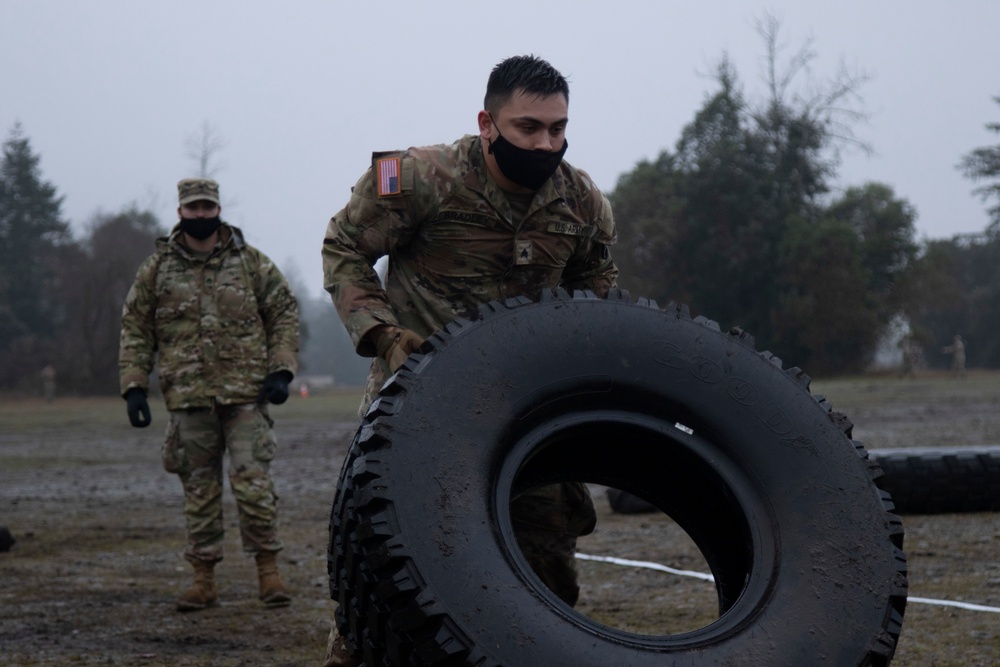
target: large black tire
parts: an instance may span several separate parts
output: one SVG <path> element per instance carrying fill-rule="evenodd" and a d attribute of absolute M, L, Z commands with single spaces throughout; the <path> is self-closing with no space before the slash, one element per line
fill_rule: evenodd
<path fill-rule="evenodd" d="M 884 486 L 891 494 L 899 513 L 1000 512 L 1000 446 L 983 446 L 979 447 L 933 447 L 872 450 L 871 453 L 885 473 Z"/>
<path fill-rule="evenodd" d="M 456 322 L 440 332 L 391 379 L 363 421 L 349 453 L 333 504 L 328 564 L 332 597 L 339 602 L 341 628 L 367 665 L 579 666 L 584 665 L 888 665 L 901 629 L 907 585 L 902 526 L 886 493 L 875 484 L 880 472 L 850 435 L 850 422 L 808 391 L 809 378 L 798 369 L 783 370 L 774 355 L 757 352 L 744 332 L 721 333 L 717 325 L 672 304 L 664 310 L 617 292 L 606 300 L 556 292 L 535 303 L 520 299 L 484 306 L 479 322 Z M 540 583 L 516 545 L 509 512 L 510 498 L 518 489 L 566 479 L 601 484 L 635 493 L 669 514 L 698 545 L 715 576 L 721 617 L 703 628 L 673 636 L 640 635 L 605 626 L 574 611 Z"/>
<path fill-rule="evenodd" d="M 975 447 L 919 447 L 869 450 L 869 455 L 885 473 L 881 487 L 890 492 L 897 514 L 958 513 L 991 512 L 1000 511 L 1000 446 L 979 446 Z M 623 514 L 639 514 L 659 511 L 653 504 L 633 494 L 617 489 L 608 489 L 607 495 L 612 511 Z"/>

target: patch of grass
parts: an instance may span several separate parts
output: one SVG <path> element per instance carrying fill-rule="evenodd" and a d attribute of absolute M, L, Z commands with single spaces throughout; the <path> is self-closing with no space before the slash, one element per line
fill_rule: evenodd
<path fill-rule="evenodd" d="M 55 425 L 65 428 L 75 425 L 86 425 L 90 427 L 97 425 L 110 426 L 127 420 L 124 401 L 118 397 L 73 397 L 59 398 L 50 403 L 38 398 L 21 398 L 3 395 L 0 399 L 0 432 L 9 433 L 24 433 L 51 429 Z"/>
<path fill-rule="evenodd" d="M 1000 373 L 993 371 L 970 371 L 965 379 L 956 378 L 949 373 L 942 372 L 926 373 L 913 378 L 903 378 L 893 375 L 872 375 L 825 379 L 813 379 L 811 393 L 824 395 L 836 410 L 847 412 L 852 410 L 895 406 L 904 407 L 918 403 L 932 405 L 963 405 L 969 401 L 1000 404 Z"/>
<path fill-rule="evenodd" d="M 118 396 L 92 397 L 60 397 L 50 403 L 38 398 L 22 398 L 10 395 L 0 396 L 0 433 L 30 433 L 50 430 L 55 424 L 65 429 L 77 426 L 93 429 L 99 427 L 130 429 L 125 402 Z M 306 399 L 293 394 L 285 404 L 268 406 L 274 418 L 288 419 L 323 420 L 334 422 L 359 421 L 357 412 L 364 389 L 358 387 L 315 391 Z M 154 427 L 166 424 L 167 412 L 160 396 L 150 396 L 149 403 Z"/>
<path fill-rule="evenodd" d="M 363 387 L 350 387 L 311 392 L 308 399 L 292 394 L 286 403 L 276 406 L 270 406 L 269 410 L 276 419 L 313 419 L 334 422 L 360 422 L 358 410 L 363 394 Z"/>
<path fill-rule="evenodd" d="M 0 456 L 0 468 L 12 473 L 21 471 L 51 468 L 57 468 L 66 471 L 83 467 L 89 465 L 95 465 L 104 464 L 104 461 L 72 460 L 66 459 L 54 460 L 49 457 L 23 457 L 15 456 Z"/>

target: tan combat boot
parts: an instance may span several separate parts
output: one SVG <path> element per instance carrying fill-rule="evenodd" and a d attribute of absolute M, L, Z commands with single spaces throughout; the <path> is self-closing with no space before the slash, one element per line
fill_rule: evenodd
<path fill-rule="evenodd" d="M 291 600 L 290 593 L 281 581 L 277 569 L 277 552 L 261 551 L 255 557 L 257 566 L 260 592 L 259 597 L 266 605 L 272 607 L 285 606 L 289 604 Z"/>
<path fill-rule="evenodd" d="M 217 593 L 214 581 L 214 562 L 195 560 L 191 562 L 194 569 L 194 580 L 192 586 L 178 599 L 177 610 L 182 612 L 202 610 L 217 603 Z"/>

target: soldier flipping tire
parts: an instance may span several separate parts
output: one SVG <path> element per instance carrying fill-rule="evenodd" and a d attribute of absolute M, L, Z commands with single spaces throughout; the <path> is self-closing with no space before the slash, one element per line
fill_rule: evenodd
<path fill-rule="evenodd" d="M 878 480 L 881 472 L 851 435 L 851 422 L 808 391 L 809 378 L 797 368 L 785 370 L 773 355 L 755 352 L 751 337 L 738 330 L 723 334 L 716 324 L 672 303 L 664 309 L 617 291 L 606 300 L 555 291 L 536 303 L 521 298 L 482 306 L 480 320 L 450 324 L 403 364 L 368 412 L 349 451 L 332 508 L 328 570 L 342 634 L 365 665 L 652 665 L 789 664 L 887 665 L 891 660 L 901 628 L 907 585 L 902 526 Z M 603 484 L 639 495 L 669 514 L 697 544 L 715 576 L 720 617 L 703 628 L 677 635 L 639 635 L 604 626 L 571 609 L 539 581 L 516 546 L 509 501 L 523 489 L 560 480 Z"/>

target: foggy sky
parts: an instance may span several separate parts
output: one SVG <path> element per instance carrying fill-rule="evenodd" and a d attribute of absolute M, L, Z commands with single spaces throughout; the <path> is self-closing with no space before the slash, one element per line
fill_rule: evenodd
<path fill-rule="evenodd" d="M 176 182 L 197 170 L 187 145 L 208 123 L 224 140 L 214 175 L 221 183 L 225 219 L 243 228 L 247 238 L 318 295 L 322 290 L 320 247 L 328 218 L 346 203 L 350 188 L 370 163 L 370 152 L 452 141 L 475 130 L 488 72 L 502 58 L 529 52 L 544 57 L 569 78 L 571 87 L 568 161 L 588 171 L 603 190 L 612 191 L 620 175 L 675 144 L 683 128 L 717 88 L 710 76 L 725 52 L 735 63 L 744 92 L 751 98 L 763 97 L 763 44 L 753 25 L 767 10 L 782 20 L 783 57 L 787 59 L 810 37 L 817 56 L 809 73 L 817 82 L 830 79 L 841 65 L 872 77 L 860 90 L 870 120 L 854 128 L 858 138 L 871 144 L 876 155 L 846 154 L 835 185 L 840 188 L 878 180 L 916 207 L 918 235 L 931 239 L 984 230 L 987 208 L 955 165 L 975 147 L 1000 143 L 983 125 L 1000 121 L 1000 107 L 991 99 L 1000 94 L 1000 3 L 987 0 L 946 3 L 923 0 L 757 2 L 545 1 L 344 2 L 308 0 L 280 3 L 259 1 L 0 0 L 0 130 L 4 141 L 18 120 L 41 160 L 42 175 L 65 196 L 63 211 L 79 237 L 96 212 L 115 212 L 132 202 L 152 208 L 169 227 L 176 219 Z"/>

